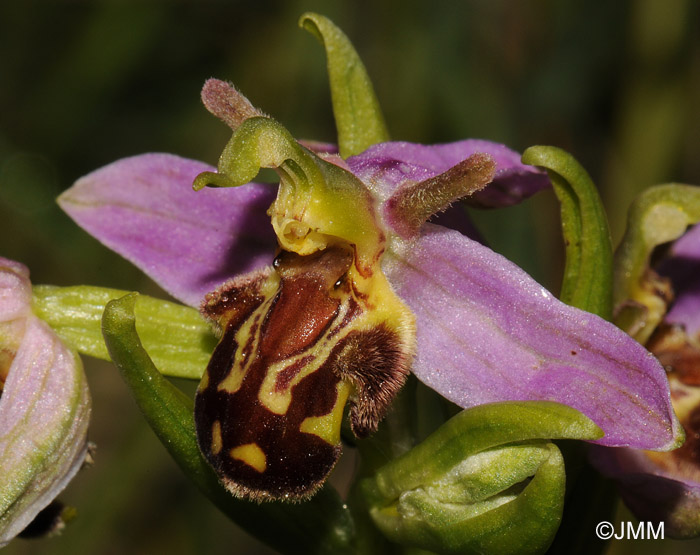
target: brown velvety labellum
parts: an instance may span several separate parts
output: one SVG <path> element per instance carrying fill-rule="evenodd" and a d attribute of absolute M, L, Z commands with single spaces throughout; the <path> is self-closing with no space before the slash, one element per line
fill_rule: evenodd
<path fill-rule="evenodd" d="M 232 494 L 260 501 L 270 499 L 303 499 L 313 494 L 323 482 L 340 456 L 339 431 L 344 405 L 349 398 L 351 429 L 361 438 L 373 432 L 408 373 L 410 351 L 386 322 L 376 317 L 373 306 L 360 296 L 348 274 L 354 259 L 352 250 L 330 247 L 306 257 L 282 250 L 272 268 L 227 283 L 207 297 L 201 311 L 220 326 L 223 334 L 204 375 L 195 399 L 195 423 L 200 449 Z"/>
<path fill-rule="evenodd" d="M 233 493 L 252 498 L 299 498 L 309 494 L 325 479 L 339 456 L 340 448 L 313 434 L 301 432 L 304 419 L 326 415 L 335 407 L 340 376 L 334 372 L 334 351 L 296 384 L 292 384 L 315 360 L 313 354 L 295 357 L 313 349 L 338 316 L 341 302 L 337 289 L 352 260 L 351 254 L 341 249 L 328 249 L 306 257 L 283 251 L 276 259 L 273 272 L 261 273 L 244 282 L 231 282 L 208 298 L 203 310 L 222 325 L 223 335 L 211 359 L 206 376 L 196 396 L 195 417 L 200 448 Z M 267 406 L 264 398 L 288 390 L 288 407 L 283 392 L 277 405 Z M 279 284 L 267 298 L 264 290 L 269 279 L 279 280 Z M 272 392 L 266 393 L 264 384 L 275 367 Z M 238 383 L 230 377 L 237 372 L 239 376 Z"/>

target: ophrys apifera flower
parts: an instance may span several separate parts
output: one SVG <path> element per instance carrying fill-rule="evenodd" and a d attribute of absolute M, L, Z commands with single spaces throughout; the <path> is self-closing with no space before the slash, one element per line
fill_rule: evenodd
<path fill-rule="evenodd" d="M 341 415 L 349 401 L 351 426 L 359 437 L 372 432 L 409 372 L 461 408 L 507 400 L 547 400 L 566 404 L 589 416 L 606 434 L 598 443 L 664 450 L 677 444 L 681 433 L 671 407 L 664 371 L 654 357 L 623 332 L 599 317 L 564 304 L 512 263 L 468 236 L 470 225 L 453 210 L 439 216 L 449 227 L 427 221 L 461 198 L 492 206 L 510 204 L 549 185 L 545 172 L 521 163 L 518 154 L 499 144 L 476 140 L 431 146 L 388 141 L 373 101 L 359 102 L 333 94 L 337 115 L 345 104 L 370 115 L 358 117 L 340 133 L 340 153 L 328 146 L 297 142 L 281 124 L 259 112 L 232 87 L 212 79 L 202 91 L 205 105 L 232 128 L 233 135 L 215 168 L 171 155 L 151 154 L 120 160 L 79 180 L 61 199 L 62 207 L 86 230 L 143 269 L 176 298 L 201 308 L 222 337 L 202 380 L 196 399 L 195 417 L 201 450 L 233 493 L 258 499 L 307 497 L 323 482 L 339 455 Z M 279 175 L 279 186 L 251 183 L 261 168 L 272 168 Z M 356 122 L 369 121 L 366 134 Z"/>

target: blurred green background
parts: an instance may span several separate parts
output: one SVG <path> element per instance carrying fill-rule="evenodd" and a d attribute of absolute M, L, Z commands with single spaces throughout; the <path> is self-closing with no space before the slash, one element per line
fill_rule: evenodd
<path fill-rule="evenodd" d="M 333 141 L 334 132 L 323 52 L 314 39 L 295 25 L 300 14 L 312 9 L 330 17 L 352 38 L 372 77 L 393 138 L 428 143 L 476 137 L 503 142 L 519 151 L 533 144 L 551 144 L 570 150 L 585 166 L 601 189 L 616 242 L 623 233 L 626 208 L 637 192 L 650 185 L 670 181 L 700 184 L 700 4 L 692 0 L 575 1 L 433 0 L 429 2 L 389 0 L 301 1 L 7 1 L 0 6 L 0 255 L 28 264 L 34 282 L 64 285 L 86 283 L 163 294 L 135 269 L 82 232 L 55 207 L 54 198 L 77 178 L 118 158 L 149 151 L 165 151 L 214 163 L 229 136 L 228 129 L 205 111 L 197 98 L 203 81 L 213 76 L 234 82 L 253 103 L 285 124 L 296 137 Z M 16 540 L 5 554 L 270 553 L 245 536 L 207 504 L 181 474 L 143 422 L 112 366 L 85 360 L 95 405 L 90 437 L 97 444 L 96 465 L 82 471 L 61 498 L 78 509 L 78 517 L 60 538 L 40 541 Z M 491 244 L 556 292 L 561 269 L 561 247 L 556 201 L 545 192 L 518 207 L 473 215 Z M 610 552 L 697 553 L 698 543 L 620 541 Z"/>

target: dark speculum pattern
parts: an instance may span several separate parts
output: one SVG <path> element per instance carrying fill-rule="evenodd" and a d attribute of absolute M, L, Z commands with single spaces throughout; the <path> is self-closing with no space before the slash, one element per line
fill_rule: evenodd
<path fill-rule="evenodd" d="M 351 256 L 342 249 L 330 249 L 307 257 L 284 252 L 277 257 L 274 270 L 279 277 L 279 286 L 273 297 L 267 300 L 260 296 L 261 284 L 251 280 L 248 284 L 236 283 L 230 289 L 222 288 L 208 300 L 204 308 L 210 307 L 211 315 L 224 326 L 224 332 L 208 367 L 208 386 L 200 389 L 196 397 L 195 418 L 200 448 L 233 493 L 255 498 L 284 497 L 298 498 L 311 494 L 332 469 L 340 453 L 340 446 L 332 445 L 317 435 L 301 432 L 300 427 L 305 418 L 328 415 L 336 405 L 339 379 L 331 357 L 292 387 L 290 404 L 282 414 L 271 411 L 260 399 L 260 389 L 272 365 L 278 365 L 300 353 L 311 351 L 336 318 L 342 301 L 330 295 L 351 263 Z M 303 369 L 315 359 L 312 353 L 284 366 L 276 377 L 275 390 L 284 390 Z M 264 471 L 231 456 L 231 449 L 252 443 L 264 454 Z M 234 367 L 239 347 L 245 372 L 240 388 L 233 392 L 219 387 Z M 221 427 L 221 442 L 216 454 L 212 449 L 214 423 Z M 250 317 L 254 319 L 240 346 L 236 336 Z"/>
<path fill-rule="evenodd" d="M 230 282 L 208 297 L 202 311 L 219 324 L 223 332 L 196 397 L 195 420 L 200 448 L 230 491 L 237 495 L 257 499 L 300 499 L 313 494 L 331 471 L 340 454 L 340 446 L 332 443 L 327 432 L 311 433 L 301 425 L 309 418 L 329 417 L 333 420 L 340 417 L 339 387 L 343 381 L 352 388 L 350 417 L 353 430 L 358 437 L 363 437 L 375 430 L 386 409 L 408 374 L 408 355 L 397 334 L 383 322 L 353 330 L 366 308 L 347 274 L 353 259 L 352 253 L 340 248 L 329 249 L 304 257 L 284 251 L 278 255 L 271 270 Z"/>

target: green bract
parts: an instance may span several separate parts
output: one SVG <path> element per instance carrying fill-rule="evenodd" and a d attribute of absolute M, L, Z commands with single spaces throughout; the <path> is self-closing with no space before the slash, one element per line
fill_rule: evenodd
<path fill-rule="evenodd" d="M 565 479 L 563 460 L 556 446 L 545 440 L 550 438 L 595 439 L 602 437 L 602 431 L 586 417 L 566 406 L 548 402 L 508 402 L 475 407 L 464 411 L 451 419 L 419 445 L 378 470 L 373 477 L 364 481 L 363 488 L 372 519 L 387 537 L 399 543 L 443 553 L 532 553 L 544 551 L 551 542 L 559 524 L 563 507 Z"/>

